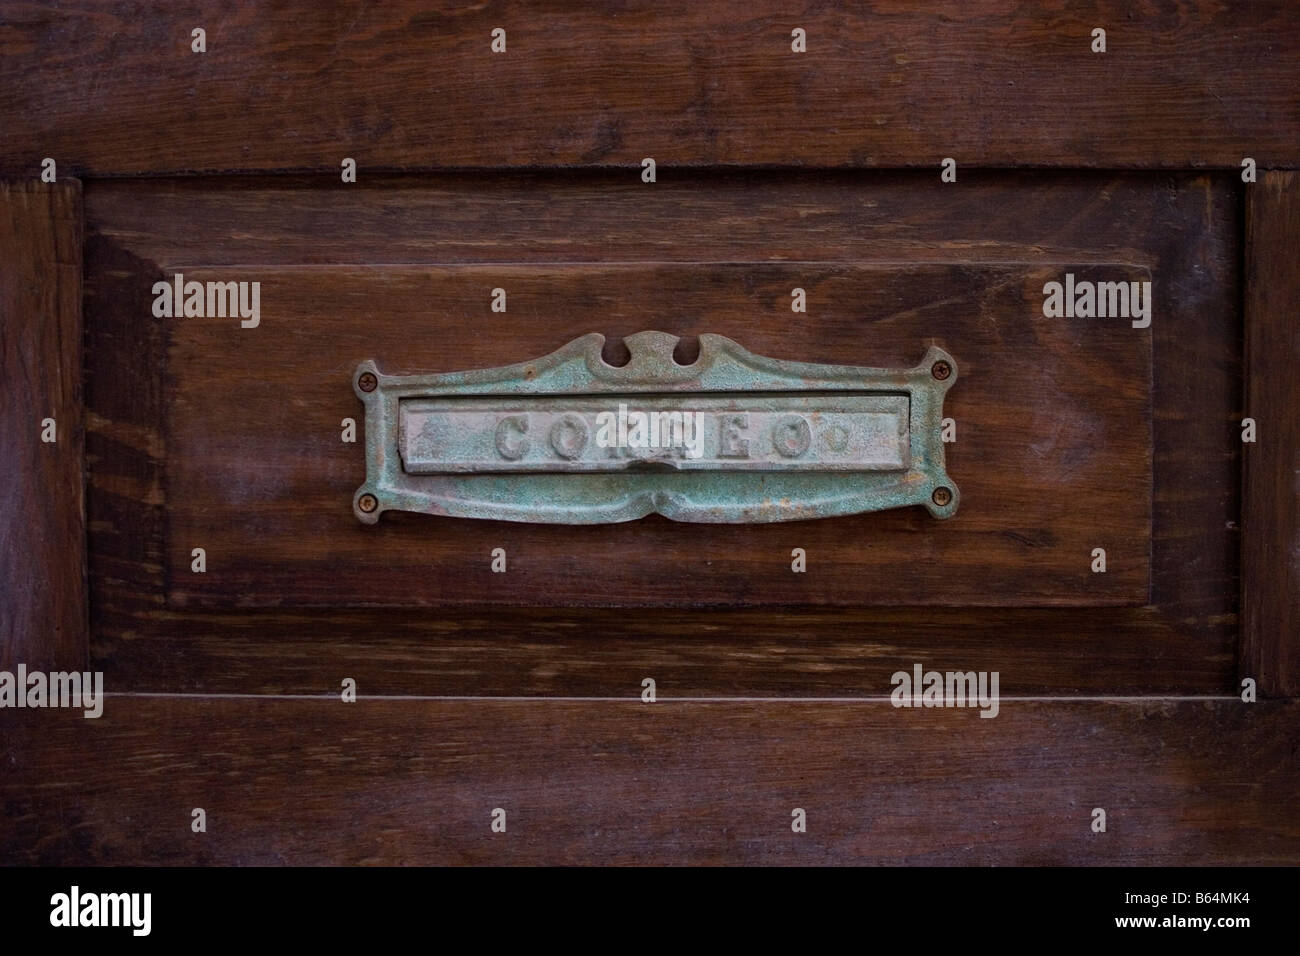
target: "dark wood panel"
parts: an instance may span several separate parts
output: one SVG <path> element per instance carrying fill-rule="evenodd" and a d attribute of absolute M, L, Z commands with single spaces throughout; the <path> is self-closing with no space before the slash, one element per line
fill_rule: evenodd
<path fill-rule="evenodd" d="M 168 272 L 196 265 L 287 265 L 437 263 L 828 261 L 1013 261 L 1154 263 L 1157 250 L 1188 239 L 1191 218 L 1207 216 L 1206 226 L 1227 226 L 1205 202 L 1221 202 L 1229 177 L 971 170 L 954 190 L 926 173 L 903 171 L 704 170 L 648 187 L 610 170 L 376 176 L 347 187 L 328 177 L 216 177 L 159 179 L 142 182 L 98 181 L 87 184 L 87 218 L 97 233 Z"/>
<path fill-rule="evenodd" d="M 1008 676 L 1025 692 L 1222 692 L 1232 687 L 1237 595 L 1240 363 L 1236 177 L 1069 174 L 988 174 L 972 178 L 953 201 L 935 204 L 935 186 L 918 174 L 824 174 L 703 174 L 647 203 L 596 175 L 470 175 L 394 178 L 348 190 L 321 191 L 302 181 L 96 183 L 88 190 L 88 308 L 97 347 L 91 354 L 92 583 L 96 613 L 95 660 L 127 686 L 172 689 L 309 691 L 332 683 L 342 667 L 394 693 L 556 693 L 619 683 L 648 656 L 677 662 L 679 676 L 700 693 L 837 694 L 877 684 L 887 663 L 874 659 L 881 643 L 918 659 L 1020 661 Z M 453 613 L 225 612 L 164 607 L 163 323 L 148 321 L 148 280 L 198 263 L 292 265 L 399 263 L 729 263 L 803 257 L 863 265 L 966 261 L 996 270 L 999 259 L 1032 263 L 1141 263 L 1153 276 L 1158 304 L 1152 334 L 1154 391 L 1151 607 L 1082 614 L 1008 610 L 992 613 L 846 611 L 801 628 L 799 615 L 701 615 L 634 615 L 468 609 Z M 550 348 L 549 316 L 537 312 L 536 343 Z M 816 664 L 818 653 L 842 662 L 827 669 Z M 751 636 L 763 637 L 762 652 L 751 653 Z M 598 634 L 574 642 L 588 623 Z"/>
<path fill-rule="evenodd" d="M 170 602 L 214 606 L 525 604 L 602 606 L 814 603 L 921 605 L 1142 605 L 1148 601 L 1150 540 L 1150 335 L 1124 319 L 1048 320 L 1042 316 L 1042 285 L 1069 272 L 1093 280 L 1142 281 L 1148 274 L 1132 267 L 903 265 L 874 267 L 807 263 L 674 266 L 422 267 L 189 270 L 193 281 L 261 281 L 261 324 L 245 331 L 236 319 L 172 319 L 169 370 L 168 562 Z M 943 410 L 958 422 L 947 465 L 964 498 L 959 515 L 941 523 L 917 508 L 827 520 L 761 525 L 685 525 L 657 516 L 621 524 L 572 527 L 386 514 L 378 527 L 362 526 L 351 513 L 352 494 L 365 477 L 364 445 L 340 442 L 340 422 L 362 414 L 350 382 L 357 363 L 371 357 L 388 373 L 445 372 L 525 362 L 598 328 L 617 338 L 646 328 L 727 335 L 758 354 L 799 361 L 903 368 L 914 366 L 932 341 L 955 356 L 961 372 Z M 805 288 L 814 314 L 791 313 L 791 288 Z M 791 573 L 791 550 L 804 547 L 811 565 L 804 574 Z M 508 552 L 508 572 L 492 573 L 490 554 L 499 546 Z M 491 289 L 508 289 L 508 312 L 490 311 Z M 1092 548 L 1107 549 L 1107 573 L 1091 572 Z M 191 573 L 191 548 L 206 549 L 206 573 Z"/>
<path fill-rule="evenodd" d="M 1295 372 L 1300 363 L 1300 277 L 1297 273 L 1295 251 L 1300 242 L 1300 174 L 1269 173 L 1248 190 L 1246 253 L 1246 362 L 1247 388 L 1244 415 L 1256 419 L 1256 442 L 1245 446 L 1245 479 L 1243 514 L 1241 677 L 1254 677 L 1262 693 L 1300 697 L 1300 412 Z"/>
<path fill-rule="evenodd" d="M 923 6 L 907 3 L 797 5 L 635 0 L 606 8 L 583 3 L 502 0 L 452 11 L 434 11 L 414 0 L 376 5 L 282 0 L 247 10 L 195 0 L 148 9 L 120 0 L 27 4 L 9 13 L 0 40 L 0 128 L 7 129 L 0 170 L 28 175 L 46 155 L 86 175 L 242 170 L 337 170 L 344 156 L 356 158 L 362 170 L 537 165 L 621 165 L 632 178 L 647 155 L 659 161 L 661 181 L 675 176 L 674 167 L 713 164 L 934 167 L 950 156 L 964 166 L 1235 167 L 1247 155 L 1270 167 L 1300 163 L 1300 10 L 1284 0 L 1238 0 L 1229 3 L 1107 0 L 1052 6 L 984 0 Z M 207 53 L 191 53 L 191 29 L 207 30 Z M 807 53 L 791 52 L 791 30 L 807 30 Z M 492 54 L 490 32 L 507 30 L 507 52 Z M 1107 30 L 1107 52 L 1092 53 L 1092 30 Z"/>
<path fill-rule="evenodd" d="M 139 690 L 217 693 L 322 693 L 349 675 L 368 693 L 491 696 L 606 696 L 636 690 L 647 675 L 677 696 L 850 697 L 889 692 L 891 674 L 918 661 L 938 669 L 997 669 L 1004 694 L 1112 694 L 1233 693 L 1236 629 L 1170 622 L 1168 613 L 1155 608 L 929 609 L 835 609 L 807 607 L 730 610 L 560 608 L 372 609 L 208 611 L 165 609 L 143 601 L 137 606 L 119 589 L 97 623 L 94 660 L 112 686 Z"/>
<path fill-rule="evenodd" d="M 79 183 L 66 180 L 57 184 L 0 182 L 0 381 L 5 400 L 0 405 L 0 566 L 0 669 L 12 671 L 20 662 L 33 670 L 81 669 L 86 664 L 88 644 L 82 386 L 81 193 Z"/>
<path fill-rule="evenodd" d="M 88 475 L 87 514 L 90 595 L 95 640 L 111 639 L 103 626 L 119 614 L 154 613 L 165 603 L 164 544 L 164 489 L 166 446 L 163 426 L 166 349 L 163 324 L 138 308 L 138 275 L 147 265 L 129 251 L 90 232 L 86 238 L 85 294 L 88 313 L 85 388 L 87 415 L 86 456 Z"/>
<path fill-rule="evenodd" d="M 1 784 L 0 858 L 10 862 L 126 864 L 703 863 L 874 864 L 1295 864 L 1300 862 L 1300 765 L 1290 732 L 1299 716 L 1297 702 L 1002 702 L 997 718 L 983 720 L 975 709 L 896 709 L 886 700 L 845 704 L 435 701 L 142 698 L 109 696 L 97 721 L 66 711 L 4 711 L 0 723 L 9 754 Z M 489 831 L 493 808 L 506 810 L 506 833 Z M 206 834 L 190 831 L 194 807 L 206 810 Z M 807 833 L 791 832 L 791 810 L 807 813 Z M 1095 807 L 1106 809 L 1106 833 L 1090 830 Z"/>

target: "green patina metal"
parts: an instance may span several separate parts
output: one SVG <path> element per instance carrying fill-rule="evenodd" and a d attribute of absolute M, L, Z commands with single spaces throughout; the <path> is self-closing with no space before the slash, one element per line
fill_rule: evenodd
<path fill-rule="evenodd" d="M 937 519 L 953 516 L 961 498 L 946 473 L 941 433 L 944 395 L 957 379 L 957 363 L 943 350 L 931 346 L 917 367 L 886 369 L 791 362 L 754 355 L 723 335 L 701 334 L 699 358 L 682 366 L 672 356 L 678 337 L 650 330 L 626 338 L 631 360 L 618 368 L 602 360 L 603 335 L 587 334 L 541 359 L 511 366 L 454 373 L 405 376 L 384 375 L 369 359 L 357 366 L 352 385 L 365 406 L 367 479 L 354 495 L 354 512 L 360 521 L 374 524 L 384 510 L 556 524 L 594 524 L 633 520 L 655 512 L 681 522 L 750 523 L 811 519 L 923 504 Z"/>

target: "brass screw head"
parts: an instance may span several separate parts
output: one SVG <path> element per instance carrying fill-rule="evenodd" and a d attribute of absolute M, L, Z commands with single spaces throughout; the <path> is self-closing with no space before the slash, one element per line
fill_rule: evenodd
<path fill-rule="evenodd" d="M 932 500 L 934 504 L 940 507 L 945 507 L 951 503 L 952 499 L 952 491 L 946 487 L 940 487 L 935 489 L 932 495 Z"/>
<path fill-rule="evenodd" d="M 952 368 L 950 364 L 946 361 L 940 360 L 932 365 L 932 374 L 935 379 L 941 381 L 947 380 L 951 376 Z"/>
<path fill-rule="evenodd" d="M 374 391 L 378 384 L 376 376 L 370 372 L 365 372 L 358 378 L 358 386 L 361 391 L 368 393 Z"/>
<path fill-rule="evenodd" d="M 368 493 L 362 495 L 358 500 L 358 507 L 364 513 L 373 513 L 377 508 L 378 502 L 374 495 Z"/>

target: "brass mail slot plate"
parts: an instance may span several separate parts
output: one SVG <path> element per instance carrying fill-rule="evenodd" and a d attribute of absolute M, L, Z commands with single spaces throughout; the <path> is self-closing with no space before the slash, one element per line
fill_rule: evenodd
<path fill-rule="evenodd" d="M 682 521 L 747 523 L 808 519 L 920 504 L 942 519 L 955 513 L 960 496 L 945 471 L 941 436 L 943 395 L 958 377 L 955 360 L 937 346 L 929 349 L 920 365 L 907 370 L 795 363 L 753 355 L 725 336 L 701 335 L 699 359 L 687 366 L 673 360 L 676 336 L 644 331 L 625 340 L 632 358 L 624 366 L 610 366 L 601 356 L 604 337 L 593 332 L 534 362 L 469 372 L 408 376 L 385 375 L 372 360 L 359 364 L 353 386 L 366 407 L 367 480 L 354 495 L 354 513 L 364 523 L 375 523 L 384 510 L 533 522 L 588 524 L 632 520 L 654 512 Z"/>

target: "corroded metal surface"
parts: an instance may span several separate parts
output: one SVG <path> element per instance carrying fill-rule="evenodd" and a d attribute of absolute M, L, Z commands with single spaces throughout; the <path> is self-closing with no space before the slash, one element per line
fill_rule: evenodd
<path fill-rule="evenodd" d="M 673 356 L 676 336 L 646 331 L 625 339 L 632 359 L 619 368 L 602 360 L 603 335 L 591 333 L 536 361 L 506 367 L 445 374 L 385 376 L 371 360 L 361 363 L 353 377 L 354 390 L 366 407 L 367 480 L 354 495 L 354 512 L 360 521 L 374 524 L 384 510 L 546 523 L 587 524 L 633 520 L 655 511 L 675 520 L 702 522 L 766 522 L 817 518 L 920 504 L 941 519 L 956 513 L 960 495 L 946 473 L 940 434 L 944 393 L 957 380 L 957 364 L 945 351 L 932 346 L 916 368 L 885 369 L 801 363 L 756 356 L 722 335 L 700 335 L 700 357 L 689 366 L 678 365 Z"/>

